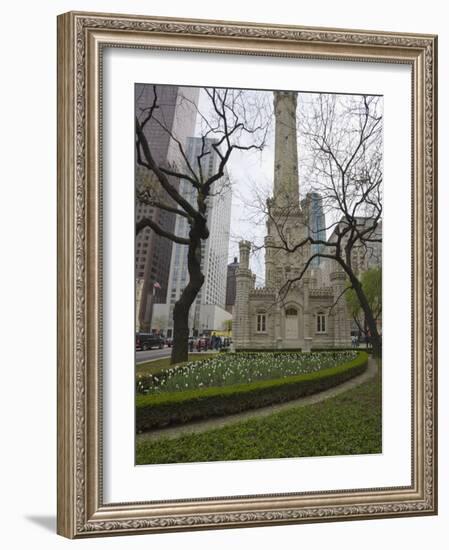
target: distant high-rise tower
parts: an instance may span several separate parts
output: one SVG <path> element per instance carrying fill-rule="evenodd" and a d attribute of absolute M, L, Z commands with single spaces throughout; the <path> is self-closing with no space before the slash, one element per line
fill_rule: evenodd
<path fill-rule="evenodd" d="M 179 148 L 172 135 L 186 148 L 187 137 L 194 133 L 196 121 L 199 88 L 184 88 L 176 86 L 154 86 L 150 84 L 135 84 L 135 114 L 140 120 L 145 117 L 154 100 L 154 91 L 156 90 L 158 107 L 155 111 L 155 116 L 145 127 L 144 131 L 150 147 L 151 153 L 158 165 L 167 165 L 176 163 L 180 154 Z M 172 249 L 172 242 L 158 235 L 148 227 L 136 236 L 135 262 L 136 280 L 141 291 L 139 303 L 138 324 L 142 330 L 148 330 L 151 325 L 153 303 L 162 303 L 166 301 Z M 164 230 L 171 232 L 175 230 L 176 215 L 142 203 L 136 200 L 136 221 L 148 216 Z M 148 170 L 136 163 L 136 188 L 152 176 Z M 172 177 L 171 181 L 177 189 L 180 183 Z M 163 198 L 170 204 L 172 200 L 167 196 Z"/>
<path fill-rule="evenodd" d="M 226 310 L 232 314 L 235 303 L 236 291 L 236 271 L 239 266 L 238 258 L 234 257 L 233 263 L 228 264 L 227 268 L 226 291 Z"/>
<path fill-rule="evenodd" d="M 309 192 L 301 202 L 302 209 L 304 211 L 309 234 L 310 237 L 316 240 L 326 241 L 326 225 L 325 214 L 323 208 L 322 196 L 316 192 Z M 313 255 L 321 252 L 325 244 L 311 244 L 311 254 Z M 312 267 L 318 267 L 322 262 L 319 256 L 313 259 L 311 263 Z"/>

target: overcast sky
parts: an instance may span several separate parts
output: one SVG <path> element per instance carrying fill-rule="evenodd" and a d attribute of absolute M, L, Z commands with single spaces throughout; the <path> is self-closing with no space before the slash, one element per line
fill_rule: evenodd
<path fill-rule="evenodd" d="M 227 164 L 233 190 L 229 252 L 229 263 L 238 255 L 238 243 L 242 238 L 261 246 L 266 231 L 261 203 L 272 195 L 274 174 L 274 118 L 273 91 L 253 91 L 249 90 L 247 102 L 249 112 L 253 101 L 253 97 L 257 97 L 256 104 L 262 103 L 262 111 L 270 124 L 263 150 L 240 151 L 234 149 Z M 343 95 L 325 94 L 322 101 L 317 104 L 318 93 L 298 92 L 297 100 L 298 180 L 300 199 L 309 191 L 324 189 L 329 185 L 328 176 L 319 175 L 313 150 L 307 132 L 314 131 L 316 121 L 325 120 L 327 108 L 333 113 L 328 126 L 335 153 L 341 162 L 346 163 L 359 143 L 362 127 L 365 128 L 365 105 L 360 95 Z M 250 256 L 251 267 L 257 278 L 255 283 L 260 287 L 264 282 L 264 257 L 263 249 Z M 341 212 L 335 202 L 330 199 L 324 206 L 329 238 L 333 224 L 339 223 Z M 367 96 L 370 112 L 368 127 L 383 115 L 383 101 L 381 97 Z M 382 122 L 379 127 L 380 131 L 380 141 L 370 141 L 361 149 L 368 163 L 375 158 L 376 150 L 382 156 Z M 199 111 L 205 114 L 211 112 L 210 101 L 204 89 L 200 90 Z M 362 207 L 357 210 L 357 215 L 372 215 Z M 375 174 L 371 165 L 370 173 Z M 329 171 L 326 164 L 325 172 Z"/>
<path fill-rule="evenodd" d="M 227 168 L 232 184 L 231 228 L 228 259 L 231 263 L 234 257 L 239 257 L 238 242 L 243 239 L 261 243 L 266 233 L 265 225 L 261 221 L 261 214 L 255 206 L 255 194 L 259 193 L 265 196 L 272 191 L 274 168 L 274 127 L 272 123 L 268 133 L 265 147 L 263 151 L 245 151 L 233 150 L 230 159 L 227 164 Z M 251 267 L 256 274 L 258 286 L 264 283 L 264 255 L 261 251 L 251 257 Z M 203 88 L 200 93 L 199 108 L 200 112 L 205 113 L 210 109 L 210 102 Z M 271 107 L 273 99 L 273 93 L 260 91 L 260 95 L 265 97 Z M 199 124 L 196 130 L 200 133 Z"/>
<path fill-rule="evenodd" d="M 235 256 L 239 257 L 238 248 L 238 241 L 245 239 L 259 245 L 263 243 L 263 239 L 266 234 L 266 229 L 260 203 L 265 201 L 268 196 L 272 196 L 274 169 L 274 122 L 273 91 L 259 91 L 255 92 L 250 90 L 248 94 L 254 94 L 268 107 L 270 124 L 263 151 L 252 150 L 248 151 L 233 150 L 230 158 L 226 166 L 232 185 L 232 197 L 231 226 L 228 259 L 230 263 Z M 298 182 L 300 198 L 310 191 L 309 184 L 310 174 L 307 170 L 307 162 L 311 157 L 300 131 L 298 137 L 299 178 Z M 303 113 L 301 120 L 306 121 L 313 110 L 311 104 L 316 98 L 318 94 L 298 92 L 298 112 Z M 250 265 L 257 278 L 255 283 L 261 287 L 264 283 L 264 256 L 263 249 L 251 256 Z M 212 103 L 203 87 L 200 91 L 198 110 L 204 117 L 209 118 L 213 116 Z M 201 117 L 197 116 L 196 136 L 201 136 Z M 326 224 L 335 223 L 341 218 L 330 220 L 331 214 L 327 213 Z M 348 123 L 348 118 L 344 119 L 345 131 Z M 348 101 L 357 96 L 347 96 Z M 380 100 L 379 109 L 383 108 Z M 252 99 L 248 99 L 249 107 Z M 357 128 L 351 128 L 357 132 Z M 336 131 L 340 130 L 337 125 Z"/>

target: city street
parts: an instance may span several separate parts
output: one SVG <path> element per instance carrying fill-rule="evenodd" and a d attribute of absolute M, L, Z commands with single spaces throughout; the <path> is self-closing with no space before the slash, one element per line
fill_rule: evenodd
<path fill-rule="evenodd" d="M 141 364 L 145 362 L 166 357 L 170 357 L 171 353 L 171 348 L 167 347 L 162 348 L 164 349 L 153 349 L 145 351 L 136 351 L 136 364 Z M 199 352 L 197 351 L 189 352 L 189 356 L 193 354 L 198 354 L 205 353 L 209 354 L 214 353 L 219 353 L 215 350 L 210 349 L 207 351 L 203 351 Z"/>
<path fill-rule="evenodd" d="M 153 349 L 145 351 L 136 351 L 136 364 L 138 364 L 151 360 L 167 357 L 169 357 L 171 353 L 171 348 L 167 347 L 162 348 L 164 349 Z"/>

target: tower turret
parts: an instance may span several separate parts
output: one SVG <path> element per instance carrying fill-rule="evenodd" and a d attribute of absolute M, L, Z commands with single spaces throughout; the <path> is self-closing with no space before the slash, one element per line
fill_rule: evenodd
<path fill-rule="evenodd" d="M 251 243 L 249 241 L 243 240 L 239 242 L 240 262 L 240 269 L 249 269 L 249 256 L 251 247 Z"/>
<path fill-rule="evenodd" d="M 272 288 L 275 283 L 275 258 L 274 239 L 271 235 L 267 235 L 264 240 L 265 246 L 265 283 L 268 288 Z"/>
<path fill-rule="evenodd" d="M 240 260 L 239 267 L 236 271 L 236 298 L 233 316 L 233 338 L 236 349 L 242 349 L 249 346 L 250 340 L 250 327 L 249 296 L 250 292 L 254 287 L 254 282 L 253 275 L 249 267 L 249 257 L 251 246 L 251 242 L 243 240 L 239 242 Z"/>

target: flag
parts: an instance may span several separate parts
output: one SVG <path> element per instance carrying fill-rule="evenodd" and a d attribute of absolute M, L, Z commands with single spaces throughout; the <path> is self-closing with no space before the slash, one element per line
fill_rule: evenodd
<path fill-rule="evenodd" d="M 157 289 L 161 289 L 161 285 L 157 282 L 154 282 L 153 285 L 153 287 Z"/>

